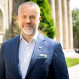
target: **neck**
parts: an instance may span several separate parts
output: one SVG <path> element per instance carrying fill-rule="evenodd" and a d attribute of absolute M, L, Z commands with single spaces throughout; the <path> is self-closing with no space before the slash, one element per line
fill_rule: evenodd
<path fill-rule="evenodd" d="M 23 33 L 22 34 L 23 37 L 27 43 L 29 43 L 35 34 L 37 32 L 33 33 L 32 35 L 27 35 Z"/>

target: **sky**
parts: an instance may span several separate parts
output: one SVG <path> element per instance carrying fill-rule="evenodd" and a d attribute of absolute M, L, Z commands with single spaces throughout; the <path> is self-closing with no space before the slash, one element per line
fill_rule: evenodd
<path fill-rule="evenodd" d="M 70 7 L 72 11 L 74 8 L 78 8 L 79 10 L 79 0 L 70 0 Z"/>

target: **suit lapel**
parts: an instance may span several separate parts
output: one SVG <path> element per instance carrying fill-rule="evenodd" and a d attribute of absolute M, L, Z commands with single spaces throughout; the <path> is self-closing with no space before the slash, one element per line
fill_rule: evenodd
<path fill-rule="evenodd" d="M 20 39 L 20 35 L 18 35 L 14 40 L 14 44 L 13 42 L 14 48 L 14 60 L 15 58 L 14 62 L 15 60 L 16 70 L 17 72 L 19 76 L 18 75 L 19 79 L 21 79 L 21 75 L 20 75 L 18 66 L 19 62 L 18 56 L 19 52 L 19 45 Z"/>
<path fill-rule="evenodd" d="M 42 36 L 39 32 L 38 34 L 37 41 L 36 42 L 33 53 L 31 59 L 28 70 L 26 76 L 26 78 L 32 69 L 35 63 L 38 58 L 40 53 L 42 52 L 44 44 L 45 38 L 43 36 L 43 34 Z M 41 50 L 40 48 L 41 46 Z"/>
<path fill-rule="evenodd" d="M 14 52 L 15 50 L 14 55 L 16 66 L 19 62 L 18 56 L 19 50 L 18 52 L 19 48 L 19 44 L 20 38 L 16 39 L 15 38 L 14 43 L 15 47 Z"/>

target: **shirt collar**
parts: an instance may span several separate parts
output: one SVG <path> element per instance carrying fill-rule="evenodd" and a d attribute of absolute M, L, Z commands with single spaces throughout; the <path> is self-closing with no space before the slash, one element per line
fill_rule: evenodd
<path fill-rule="evenodd" d="M 36 41 L 38 34 L 38 29 L 35 34 L 31 40 L 35 39 L 34 40 Z M 20 41 L 23 39 L 25 41 L 21 33 L 20 35 Z"/>

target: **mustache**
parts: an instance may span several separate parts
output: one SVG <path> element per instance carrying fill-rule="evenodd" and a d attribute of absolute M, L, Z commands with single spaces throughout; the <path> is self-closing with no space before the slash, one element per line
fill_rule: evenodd
<path fill-rule="evenodd" d="M 28 25 L 33 26 L 33 24 L 29 23 L 31 24 L 24 23 L 21 25 L 25 26 L 23 25 Z"/>

